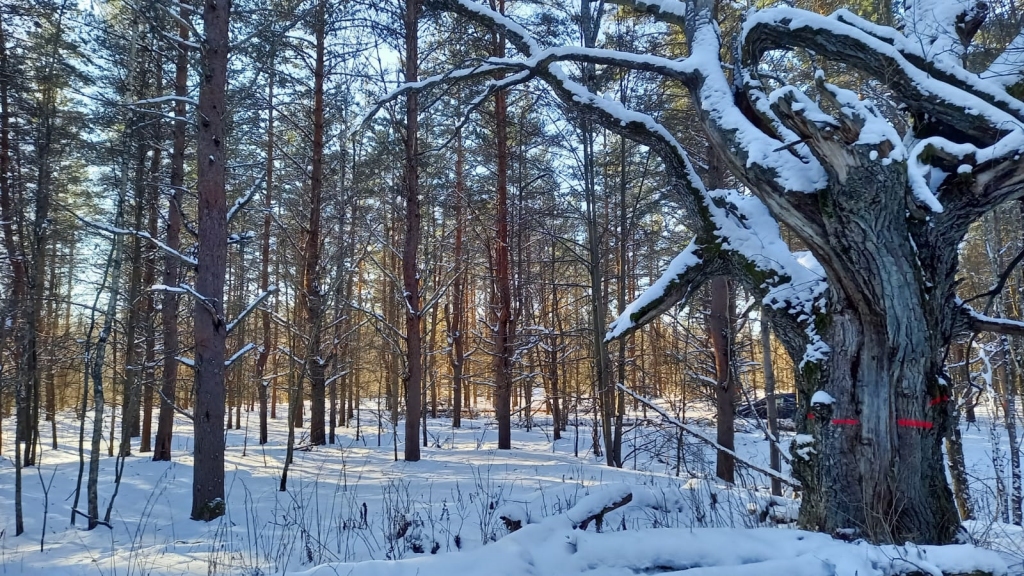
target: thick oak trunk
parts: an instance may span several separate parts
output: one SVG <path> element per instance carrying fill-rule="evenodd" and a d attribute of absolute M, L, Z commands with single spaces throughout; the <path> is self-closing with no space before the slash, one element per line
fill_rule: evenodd
<path fill-rule="evenodd" d="M 817 326 L 832 350 L 823 364 L 806 364 L 800 390 L 805 410 L 798 429 L 814 437 L 813 451 L 795 450 L 794 471 L 805 487 L 800 519 L 803 526 L 831 533 L 856 534 L 880 542 L 949 542 L 959 522 L 945 474 L 941 444 L 948 424 L 948 388 L 940 383 L 942 349 L 950 338 L 951 322 L 944 319 L 952 294 L 956 241 L 949 248 L 950 254 L 922 263 L 906 220 L 904 205 L 908 193 L 905 168 L 867 160 L 867 151 L 852 152 L 847 172 L 823 202 L 828 244 L 815 250 L 832 286 L 828 315 Z M 812 397 L 819 389 L 829 395 Z"/>

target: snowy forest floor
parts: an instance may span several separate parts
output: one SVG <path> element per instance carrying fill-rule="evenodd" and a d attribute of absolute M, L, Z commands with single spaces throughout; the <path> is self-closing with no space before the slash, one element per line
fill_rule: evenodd
<path fill-rule="evenodd" d="M 729 488 L 713 480 L 713 452 L 672 430 L 648 425 L 635 426 L 625 435 L 626 470 L 608 468 L 590 451 L 592 430 L 581 422 L 578 446 L 573 425 L 562 440 L 552 442 L 550 424 L 513 430 L 513 451 L 497 452 L 493 421 L 467 419 L 458 431 L 445 419 L 429 420 L 428 445 L 419 464 L 397 461 L 389 422 L 378 425 L 377 411 L 363 409 L 359 440 L 354 427 L 339 428 L 338 444 L 296 451 L 286 493 L 278 491 L 288 437 L 284 418 L 270 421 L 270 443 L 259 446 L 256 413 L 243 414 L 243 428 L 227 432 L 226 479 L 227 515 L 209 524 L 190 521 L 192 424 L 183 418 L 176 421 L 172 462 L 152 462 L 134 440 L 108 527 L 89 532 L 68 522 L 78 471 L 78 422 L 70 412 L 58 417 L 58 450 L 50 449 L 49 423 L 44 425 L 41 466 L 23 470 L 26 534 L 14 537 L 14 464 L 10 456 L 13 419 L 3 420 L 4 450 L 0 460 L 0 574 L 116 575 L 147 574 L 267 574 L 311 570 L 319 574 L 447 576 L 581 574 L 595 576 L 683 571 L 689 576 L 719 574 L 800 575 L 964 572 L 980 569 L 996 573 L 1024 574 L 1024 531 L 993 521 L 995 485 L 987 420 L 964 431 L 965 449 L 980 520 L 967 524 L 975 543 L 998 553 L 969 547 L 877 547 L 839 543 L 825 536 L 783 528 L 796 513 L 797 500 L 770 498 L 762 475 L 741 471 L 737 485 Z M 767 466 L 767 443 L 755 424 L 740 424 L 736 451 L 747 460 Z M 604 518 L 603 532 L 573 530 L 574 521 L 627 494 L 634 501 Z M 101 515 L 113 493 L 115 465 L 104 444 L 99 486 Z M 525 528 L 510 535 L 502 516 L 521 521 Z M 703 425 L 712 437 L 711 421 L 690 417 L 687 422 Z M 300 429 L 295 444 L 307 444 Z"/>

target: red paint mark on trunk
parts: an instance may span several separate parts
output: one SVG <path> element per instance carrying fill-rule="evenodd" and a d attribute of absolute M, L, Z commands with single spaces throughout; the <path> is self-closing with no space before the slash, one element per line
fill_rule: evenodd
<path fill-rule="evenodd" d="M 897 419 L 897 425 L 903 427 L 917 428 L 924 429 L 929 429 L 933 428 L 933 423 L 928 421 L 923 420 L 907 419 Z"/>

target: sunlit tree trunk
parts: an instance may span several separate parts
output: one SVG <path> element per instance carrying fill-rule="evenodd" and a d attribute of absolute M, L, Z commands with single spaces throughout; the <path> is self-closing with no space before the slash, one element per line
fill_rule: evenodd
<path fill-rule="evenodd" d="M 229 43 L 228 26 L 231 0 L 203 4 L 203 51 L 201 61 L 202 70 L 198 106 L 197 182 L 198 200 L 198 250 L 194 309 L 195 353 L 194 456 L 191 517 L 196 520 L 211 520 L 225 513 L 224 466 L 225 366 L 226 328 L 224 306 L 227 246 L 227 208 L 225 188 L 227 149 L 225 140 L 228 111 L 226 107 L 227 69 Z"/>
<path fill-rule="evenodd" d="M 189 27 L 179 23 L 175 65 L 175 96 L 171 159 L 165 244 L 172 250 L 177 251 L 180 247 L 180 237 L 182 221 L 181 202 L 184 197 L 184 161 L 186 145 L 186 100 L 188 92 L 188 77 Z M 178 323 L 179 298 L 175 292 L 167 291 L 162 294 L 161 316 L 163 347 L 161 398 L 153 457 L 153 461 L 170 461 L 178 375 L 178 362 L 177 357 L 179 344 Z M 166 286 L 178 286 L 180 261 L 176 255 L 165 252 L 162 283 Z M 179 9 L 179 18 L 186 22 L 192 10 L 184 1 Z"/>
<path fill-rule="evenodd" d="M 509 241 L 510 237 L 508 203 L 508 160 L 507 107 L 505 91 L 498 91 L 495 96 L 494 110 L 495 118 L 496 170 L 495 180 L 496 190 L 495 209 L 494 264 L 493 268 L 496 296 L 495 309 L 496 325 L 493 337 L 495 370 L 494 385 L 494 407 L 498 430 L 498 449 L 511 449 L 511 439 L 512 357 L 514 353 L 514 326 L 512 320 L 512 304 Z M 492 52 L 497 59 L 505 56 L 505 38 L 503 33 L 495 33 L 492 38 Z M 497 0 L 497 10 L 504 14 L 505 0 Z"/>

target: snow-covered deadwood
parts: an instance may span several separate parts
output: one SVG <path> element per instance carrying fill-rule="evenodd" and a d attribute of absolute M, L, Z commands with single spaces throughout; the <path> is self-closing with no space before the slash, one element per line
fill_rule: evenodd
<path fill-rule="evenodd" d="M 864 545 L 846 543 L 821 534 L 769 528 L 708 528 L 700 530 L 665 528 L 600 532 L 586 529 L 605 516 L 635 508 L 662 511 L 684 510 L 689 504 L 685 499 L 641 486 L 612 484 L 595 488 L 564 513 L 535 518 L 524 504 L 506 505 L 496 511 L 513 531 L 495 543 L 473 551 L 420 557 L 396 562 L 378 561 L 355 564 L 326 564 L 300 574 L 307 576 L 345 574 L 353 576 L 388 575 L 425 576 L 480 573 L 481 569 L 496 575 L 535 576 L 588 574 L 603 570 L 608 573 L 689 573 L 707 576 L 745 575 L 860 576 L 1007 574 L 1006 564 L 997 553 L 969 546 Z"/>

